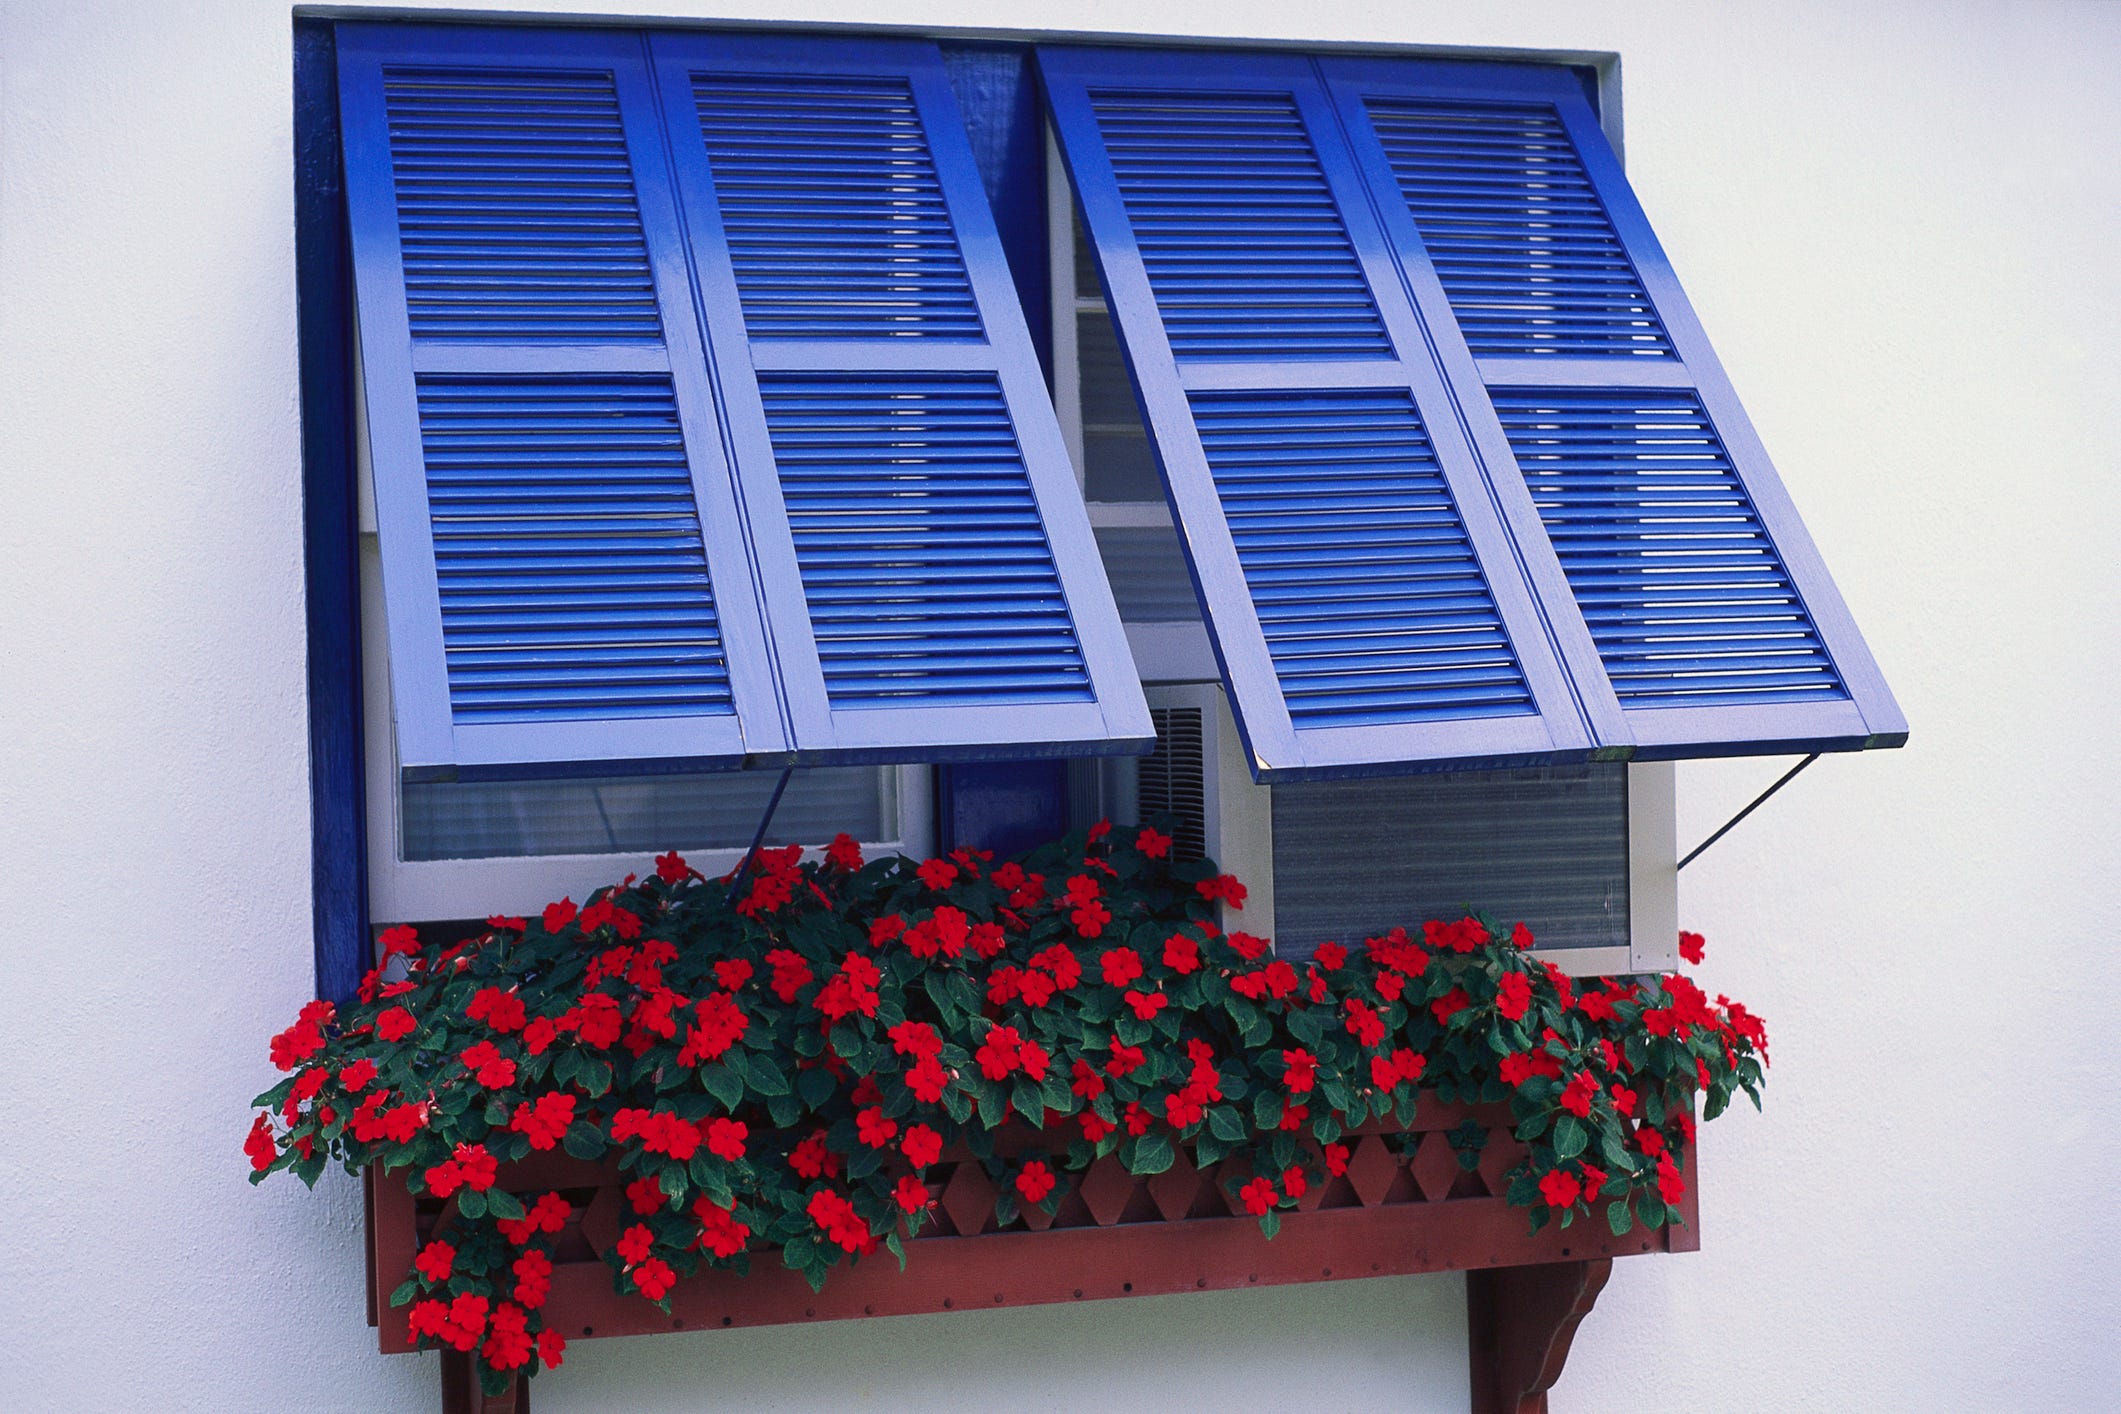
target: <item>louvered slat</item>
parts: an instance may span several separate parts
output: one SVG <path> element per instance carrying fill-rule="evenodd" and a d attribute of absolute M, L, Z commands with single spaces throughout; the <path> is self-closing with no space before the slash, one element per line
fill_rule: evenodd
<path fill-rule="evenodd" d="M 1203 709 L 1189 706 L 1150 707 L 1156 735 L 1155 750 L 1140 762 L 1137 777 L 1137 816 L 1145 822 L 1164 815 L 1177 817 L 1172 829 L 1174 861 L 1194 861 L 1206 856 L 1206 789 Z"/>
<path fill-rule="evenodd" d="M 1291 718 L 1299 729 L 1531 714 L 1534 702 L 1422 421 L 1406 392 L 1194 392 L 1191 409 Z"/>
<path fill-rule="evenodd" d="M 1089 676 L 1005 401 L 994 376 L 915 373 L 898 377 L 770 374 L 760 380 L 767 421 L 829 699 L 834 710 L 1093 701 Z"/>
<path fill-rule="evenodd" d="M 1417 101 L 1371 96 L 1364 107 L 1472 352 L 1480 356 L 1566 355 L 1670 357 L 1673 347 L 1566 130 L 1551 104 Z"/>
<path fill-rule="evenodd" d="M 458 341 L 600 342 L 659 341 L 661 334 L 656 298 L 614 83 L 610 73 L 535 69 L 386 66 L 383 88 L 411 333 L 416 339 Z"/>
<path fill-rule="evenodd" d="M 698 75 L 691 88 L 749 331 L 753 338 L 981 337 L 979 313 L 912 91 L 903 79 L 842 76 L 826 79 Z"/>
<path fill-rule="evenodd" d="M 665 376 L 523 376 L 496 378 L 426 374 L 418 379 L 418 399 L 452 715 L 469 722 L 727 714 L 734 710 L 687 461 L 670 382 Z"/>
<path fill-rule="evenodd" d="M 1133 89 L 1096 89 L 1089 97 L 1173 351 L 1179 359 L 1334 358 L 1390 355 L 1390 342 L 1293 97 L 1269 93 L 1156 92 Z"/>
<path fill-rule="evenodd" d="M 1690 391 L 1654 392 L 1497 388 L 1489 392 L 1623 708 L 1685 707 L 1843 699 L 1847 694 L 1786 568 L 1758 517 L 1699 398 Z"/>

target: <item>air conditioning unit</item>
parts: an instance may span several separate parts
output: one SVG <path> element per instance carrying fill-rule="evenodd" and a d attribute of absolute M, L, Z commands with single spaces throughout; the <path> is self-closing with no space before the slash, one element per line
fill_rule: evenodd
<path fill-rule="evenodd" d="M 1146 691 L 1159 742 L 1151 756 L 1102 763 L 1098 812 L 1119 820 L 1177 817 L 1174 850 L 1181 858 L 1209 857 L 1248 886 L 1245 908 L 1225 911 L 1222 926 L 1271 937 L 1285 955 L 1304 956 L 1329 939 L 1353 945 L 1392 926 L 1479 909 L 1504 926 L 1522 921 L 1532 929 L 1538 953 L 1579 974 L 1649 971 L 1677 965 L 1675 778 L 1672 765 L 1607 763 L 1267 785 L 1252 780 L 1243 745 L 1220 684 L 1151 684 Z"/>

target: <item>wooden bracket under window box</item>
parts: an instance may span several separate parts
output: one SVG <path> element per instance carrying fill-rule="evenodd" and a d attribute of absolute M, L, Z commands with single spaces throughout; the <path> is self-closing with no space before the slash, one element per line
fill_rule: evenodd
<path fill-rule="evenodd" d="M 1479 1274 L 1468 1280 L 1474 1414 L 1542 1414 L 1576 1324 L 1589 1310 L 1614 1256 L 1698 1249 L 1696 1185 L 1690 1172 L 1683 1226 L 1611 1236 L 1601 1216 L 1530 1233 L 1528 1212 L 1504 1202 L 1505 1175 L 1524 1158 L 1505 1106 L 1457 1106 L 1426 1095 L 1409 1130 L 1368 1126 L 1349 1135 L 1348 1173 L 1313 1185 L 1270 1241 L 1231 1196 L 1237 1160 L 1200 1170 L 1183 1144 L 1172 1170 L 1140 1180 L 1107 1156 L 1074 1180 L 1054 1217 L 1034 1209 L 1005 1230 L 994 1226 L 995 1182 L 963 1150 L 946 1154 L 927 1176 L 939 1200 L 934 1219 L 908 1244 L 905 1271 L 885 1252 L 832 1271 L 821 1293 L 768 1254 L 745 1276 L 703 1270 L 673 1288 L 670 1313 L 615 1288 L 605 1258 L 628 1221 L 622 1172 L 614 1165 L 539 1154 L 502 1169 L 498 1185 L 528 1200 L 552 1190 L 568 1199 L 575 1213 L 559 1239 L 545 1320 L 570 1340 L 953 1311 L 1456 1270 Z M 386 1304 L 421 1244 L 454 1214 L 454 1205 L 410 1193 L 403 1173 L 388 1175 L 366 1171 L 369 1317 L 385 1354 L 411 1351 L 404 1310 Z M 444 1410 L 526 1411 L 527 1379 L 497 1398 L 481 1397 L 468 1357 L 444 1352 Z M 1471 1120 L 1487 1133 L 1474 1168 L 1463 1167 L 1447 1133 Z M 1028 1130 L 998 1135 L 999 1151 L 1034 1147 L 1039 1136 Z"/>

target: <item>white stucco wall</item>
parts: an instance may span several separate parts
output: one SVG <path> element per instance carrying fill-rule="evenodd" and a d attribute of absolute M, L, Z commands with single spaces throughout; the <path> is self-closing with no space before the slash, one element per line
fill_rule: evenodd
<path fill-rule="evenodd" d="M 1410 0 L 1306 9 L 1269 0 L 969 3 L 964 0 L 729 0 L 748 16 L 1619 50 L 1631 170 L 1707 326 L 1914 725 L 1908 750 L 1826 762 L 1682 877 L 1682 916 L 1712 939 L 1705 979 L 1768 1015 L 1778 1055 L 1765 1116 L 1740 1114 L 1706 1131 L 1703 1252 L 1621 1263 L 1556 1393 L 1557 1410 L 2037 1410 L 2101 1406 L 2121 1389 L 2116 1062 L 2117 888 L 2121 446 L 2121 7 L 2105 4 L 1475 6 Z M 271 0 L 7 0 L 0 8 L 0 1065 L 0 1406 L 12 1410 L 364 1410 L 433 1407 L 432 1357 L 378 1357 L 362 1319 L 355 1185 L 243 1184 L 243 1101 L 268 1081 L 263 1040 L 310 994 L 307 792 L 291 184 L 289 7 Z M 809 1329 L 586 1343 L 535 1389 L 540 1410 L 1102 1407 L 1464 1409 L 1462 1285 L 1444 1277 Z M 1682 768 L 1682 839 L 1697 839 L 1775 772 L 1759 761 Z M 708 15 L 713 0 L 514 0 L 508 8 Z"/>

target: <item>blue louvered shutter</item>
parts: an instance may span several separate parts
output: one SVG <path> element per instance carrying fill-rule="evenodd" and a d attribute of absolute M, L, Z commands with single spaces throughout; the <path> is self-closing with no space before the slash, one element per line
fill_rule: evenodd
<path fill-rule="evenodd" d="M 1301 57 L 1216 55 L 1212 63 L 1148 51 L 1042 48 L 1039 55 L 1055 125 L 1241 729 L 1262 778 L 1320 777 L 1462 765 L 1585 759 L 1591 742 L 1396 273 L 1313 66 Z"/>
<path fill-rule="evenodd" d="M 1154 732 L 940 53 L 932 42 L 658 33 L 651 43 L 700 290 L 718 402 L 727 421 L 781 680 L 802 759 L 956 758 L 1149 749 Z"/>
<path fill-rule="evenodd" d="M 1536 576 L 1553 557 L 1569 591 L 1541 595 L 1565 646 L 1587 629 L 1596 654 L 1568 656 L 1599 740 L 1643 758 L 1900 745 L 1907 726 L 1714 356 L 1574 74 L 1558 67 L 1328 58 L 1319 62 L 1412 296 L 1430 331 L 1496 495 Z"/>
<path fill-rule="evenodd" d="M 710 399 L 660 125 L 639 40 L 604 34 L 348 25 L 338 28 L 339 82 L 366 426 L 378 523 L 399 761 L 408 778 L 517 774 L 636 763 L 732 766 L 785 759 L 790 748 L 768 662 L 717 417 Z"/>

